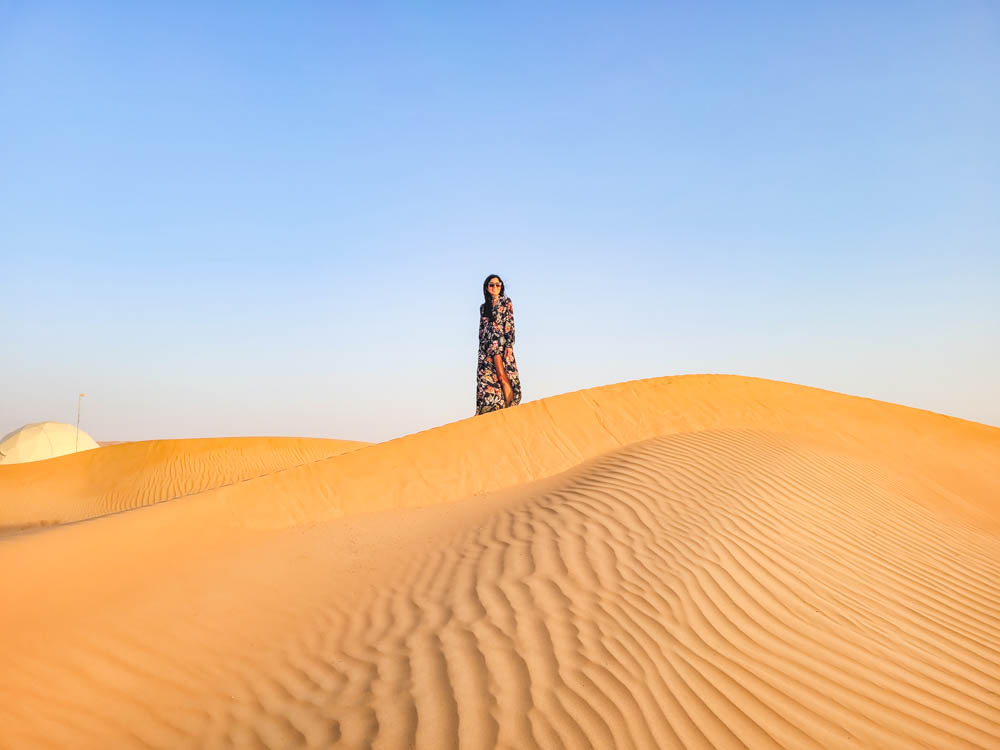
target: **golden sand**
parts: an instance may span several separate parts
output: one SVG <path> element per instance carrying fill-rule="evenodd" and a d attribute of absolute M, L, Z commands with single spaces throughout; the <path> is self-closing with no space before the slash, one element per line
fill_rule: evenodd
<path fill-rule="evenodd" d="M 342 747 L 347 748 L 1000 747 L 1000 429 L 900 406 L 777 382 L 730 376 L 687 376 L 632 382 L 550 398 L 376 445 L 202 441 L 124 444 L 31 465 L 0 467 L 0 526 L 56 525 L 0 538 L 0 747 Z"/>
<path fill-rule="evenodd" d="M 259 438 L 255 437 L 144 441 L 106 444 L 102 449 L 72 454 L 44 461 L 11 465 L 0 474 L 0 534 L 42 526 L 48 526 L 131 509 L 257 478 L 351 451 L 370 444 L 356 441 L 292 438 Z"/>

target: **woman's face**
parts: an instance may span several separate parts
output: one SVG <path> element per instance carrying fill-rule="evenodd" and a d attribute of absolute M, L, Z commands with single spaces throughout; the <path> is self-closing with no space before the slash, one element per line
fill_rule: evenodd
<path fill-rule="evenodd" d="M 502 285 L 499 279 L 494 277 L 488 281 L 487 285 L 487 289 L 494 299 L 498 298 L 501 292 Z"/>

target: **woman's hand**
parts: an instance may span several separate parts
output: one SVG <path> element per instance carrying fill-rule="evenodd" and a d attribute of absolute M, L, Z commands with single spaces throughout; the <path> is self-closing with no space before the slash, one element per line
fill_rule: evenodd
<path fill-rule="evenodd" d="M 502 382 L 502 387 L 503 395 L 505 400 L 505 404 L 509 407 L 513 400 L 513 391 L 511 386 L 509 382 Z"/>
<path fill-rule="evenodd" d="M 504 355 L 504 361 L 508 361 L 512 360 L 513 356 L 513 351 L 511 347 L 506 347 Z"/>

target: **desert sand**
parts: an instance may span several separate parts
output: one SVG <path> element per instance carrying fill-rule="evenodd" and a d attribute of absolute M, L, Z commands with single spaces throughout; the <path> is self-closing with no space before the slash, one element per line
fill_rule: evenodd
<path fill-rule="evenodd" d="M 11 465 L 0 476 L 0 534 L 63 523 L 126 510 L 248 480 L 337 455 L 368 445 L 357 441 L 299 438 L 208 438 L 106 443 L 98 450 L 37 462 Z"/>
<path fill-rule="evenodd" d="M 920 410 L 779 382 L 732 376 L 683 376 L 631 382 L 553 397 L 379 444 L 253 439 L 127 443 L 33 464 L 0 467 L 0 570 L 0 747 L 687 748 L 1000 748 L 1000 429 Z"/>

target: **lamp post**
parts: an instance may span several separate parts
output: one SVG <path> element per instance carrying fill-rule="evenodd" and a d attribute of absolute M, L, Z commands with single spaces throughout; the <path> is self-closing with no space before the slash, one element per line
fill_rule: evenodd
<path fill-rule="evenodd" d="M 78 452 L 79 436 L 80 413 L 81 409 L 82 399 L 87 395 L 84 393 L 80 393 L 78 399 L 78 408 L 76 428 L 76 435 L 75 448 L 74 452 Z"/>

